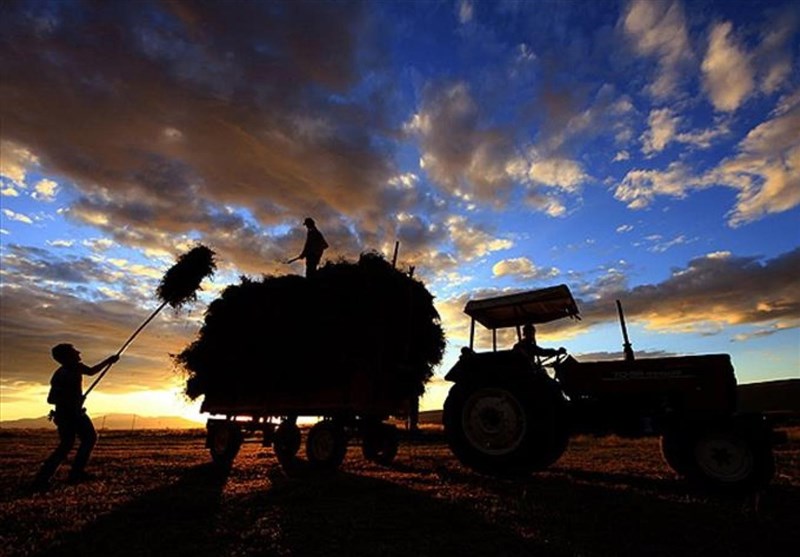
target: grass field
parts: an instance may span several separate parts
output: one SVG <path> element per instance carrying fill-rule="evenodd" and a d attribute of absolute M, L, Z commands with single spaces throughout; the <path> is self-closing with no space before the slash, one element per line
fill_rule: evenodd
<path fill-rule="evenodd" d="M 438 431 L 428 430 L 414 440 L 404 440 L 395 464 L 389 469 L 364 461 L 358 447 L 352 447 L 341 470 L 336 474 L 287 477 L 269 449 L 262 448 L 257 440 L 247 442 L 227 475 L 211 467 L 201 432 L 118 432 L 102 434 L 90 466 L 100 479 L 75 486 L 65 485 L 66 468 L 59 471 L 55 488 L 45 494 L 31 494 L 26 488 L 37 468 L 56 442 L 56 431 L 0 432 L 0 554 L 4 556 L 236 556 L 265 555 L 294 556 L 332 555 L 423 556 L 575 555 L 582 556 L 796 555 L 800 536 L 800 428 L 791 428 L 788 443 L 776 450 L 778 473 L 773 485 L 757 498 L 721 499 L 702 496 L 674 477 L 661 460 L 656 439 L 626 440 L 615 437 L 574 439 L 564 457 L 549 471 L 516 481 L 487 478 L 462 467 L 446 448 Z"/>

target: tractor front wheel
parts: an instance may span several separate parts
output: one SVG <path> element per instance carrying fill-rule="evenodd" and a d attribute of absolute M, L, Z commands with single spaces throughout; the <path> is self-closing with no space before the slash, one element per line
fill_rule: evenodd
<path fill-rule="evenodd" d="M 702 488 L 721 493 L 745 493 L 764 488 L 773 478 L 775 471 L 774 459 L 769 432 L 756 421 L 729 420 L 717 423 L 688 426 L 680 432 L 662 438 L 662 453 L 675 472 Z"/>

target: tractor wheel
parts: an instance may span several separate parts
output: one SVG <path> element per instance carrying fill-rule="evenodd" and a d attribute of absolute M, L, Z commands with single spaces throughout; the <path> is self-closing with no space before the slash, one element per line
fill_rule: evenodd
<path fill-rule="evenodd" d="M 314 468 L 322 470 L 335 470 L 340 466 L 344 459 L 347 449 L 347 440 L 343 427 L 332 420 L 324 420 L 317 423 L 309 430 L 306 447 L 308 461 Z"/>
<path fill-rule="evenodd" d="M 385 465 L 390 465 L 397 454 L 399 445 L 398 430 L 394 425 L 379 423 L 368 426 L 364 432 L 362 443 L 362 450 L 364 458 L 370 461 Z"/>
<path fill-rule="evenodd" d="M 229 467 L 232 463 L 239 451 L 243 440 L 241 429 L 238 424 L 231 422 L 219 422 L 217 423 L 209 423 L 207 433 L 207 443 L 213 462 L 220 466 Z"/>
<path fill-rule="evenodd" d="M 730 421 L 725 423 L 708 425 L 697 430 L 691 438 L 685 474 L 689 480 L 703 488 L 719 493 L 745 493 L 766 487 L 773 478 L 775 471 L 774 459 L 769 437 L 761 434 L 758 428 L 750 427 L 746 423 Z"/>
<path fill-rule="evenodd" d="M 517 475 L 543 469 L 554 463 L 564 452 L 569 437 L 562 402 L 548 383 L 531 381 L 521 377 L 517 380 L 478 384 L 456 384 L 451 388 L 444 406 L 443 419 L 446 436 L 451 449 L 462 463 L 478 471 L 493 475 Z"/>
<path fill-rule="evenodd" d="M 294 422 L 283 421 L 275 431 L 273 443 L 273 450 L 279 462 L 283 465 L 290 463 L 294 460 L 301 445 L 301 434 L 299 429 Z"/>

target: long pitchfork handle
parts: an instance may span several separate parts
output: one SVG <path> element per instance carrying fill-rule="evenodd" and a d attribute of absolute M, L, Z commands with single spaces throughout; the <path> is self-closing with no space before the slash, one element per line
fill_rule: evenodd
<path fill-rule="evenodd" d="M 169 302 L 165 301 L 140 325 L 116 353 L 116 356 L 121 356 L 124 352 L 138 335 L 158 314 L 167 304 Z M 83 395 L 84 400 L 88 395 L 103 378 L 113 365 L 113 362 L 109 362 L 93 382 L 88 388 Z"/>

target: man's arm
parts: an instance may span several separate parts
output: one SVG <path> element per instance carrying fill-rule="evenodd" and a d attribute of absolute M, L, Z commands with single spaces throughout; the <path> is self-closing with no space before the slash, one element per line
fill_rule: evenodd
<path fill-rule="evenodd" d="M 107 358 L 94 366 L 90 367 L 86 366 L 86 369 L 82 373 L 86 375 L 92 376 L 98 373 L 102 370 L 108 365 L 115 363 L 120 359 L 118 355 L 115 354 Z"/>

